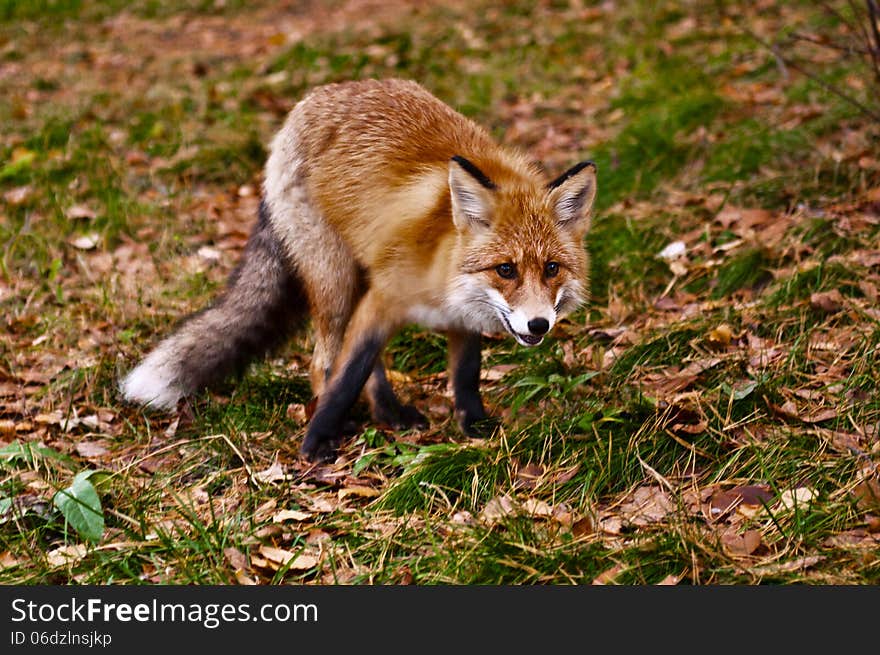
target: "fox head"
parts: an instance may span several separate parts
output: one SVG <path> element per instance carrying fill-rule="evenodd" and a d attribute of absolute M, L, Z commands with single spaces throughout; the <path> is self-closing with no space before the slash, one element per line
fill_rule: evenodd
<path fill-rule="evenodd" d="M 580 162 L 547 185 L 521 177 L 493 180 L 467 159 L 456 156 L 449 163 L 449 184 L 453 220 L 458 233 L 459 265 L 454 294 L 457 305 L 466 308 L 470 324 L 492 331 L 500 326 L 524 346 L 538 346 L 558 319 L 577 308 L 584 301 L 587 291 L 587 255 L 582 241 L 590 226 L 590 212 L 596 193 L 596 166 L 591 162 Z"/>

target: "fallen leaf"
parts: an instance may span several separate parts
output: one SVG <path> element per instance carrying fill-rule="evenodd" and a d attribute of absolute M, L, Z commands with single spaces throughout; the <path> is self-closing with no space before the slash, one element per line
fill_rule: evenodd
<path fill-rule="evenodd" d="M 225 557 L 234 570 L 243 569 L 248 568 L 248 563 L 246 555 L 236 548 L 232 547 L 227 547 L 222 551 Z"/>
<path fill-rule="evenodd" d="M 91 233 L 89 234 L 80 236 L 70 240 L 69 243 L 74 247 L 81 250 L 90 250 L 96 247 L 100 240 L 100 236 L 96 233 Z"/>
<path fill-rule="evenodd" d="M 517 486 L 528 489 L 533 489 L 544 472 L 544 468 L 539 465 L 530 463 L 517 468 L 515 475 Z"/>
<path fill-rule="evenodd" d="M 757 226 L 765 224 L 769 222 L 773 219 L 773 213 L 768 210 L 757 208 L 741 208 L 727 205 L 716 215 L 715 220 L 719 222 L 725 229 L 729 229 L 740 236 Z"/>
<path fill-rule="evenodd" d="M 265 484 L 269 484 L 274 482 L 285 481 L 291 479 L 291 476 L 285 473 L 282 465 L 276 460 L 271 466 L 264 470 L 253 473 L 253 477 L 258 483 Z"/>
<path fill-rule="evenodd" d="M 76 452 L 81 456 L 87 458 L 94 458 L 103 456 L 108 454 L 108 450 L 102 442 L 86 441 L 78 441 L 75 445 Z"/>
<path fill-rule="evenodd" d="M 47 562 L 54 567 L 59 567 L 72 564 L 80 560 L 86 556 L 88 550 L 85 544 L 74 544 L 59 547 L 47 553 Z"/>
<path fill-rule="evenodd" d="M 811 502 L 817 495 L 815 491 L 807 487 L 797 487 L 799 488 L 785 490 L 780 495 L 778 501 L 779 506 L 786 509 L 803 508 L 811 503 Z"/>
<path fill-rule="evenodd" d="M 576 537 L 581 537 L 592 534 L 594 533 L 595 529 L 593 521 L 590 516 L 584 516 L 571 524 L 571 532 Z"/>
<path fill-rule="evenodd" d="M 73 205 L 65 211 L 65 215 L 69 220 L 83 219 L 87 219 L 91 220 L 96 218 L 97 215 L 95 211 L 84 205 Z"/>
<path fill-rule="evenodd" d="M 644 485 L 634 490 L 619 508 L 620 516 L 628 523 L 638 526 L 643 526 L 660 521 L 673 511 L 675 506 L 666 491 L 659 486 Z"/>
<path fill-rule="evenodd" d="M 620 574 L 628 569 L 622 564 L 615 564 L 615 565 L 601 573 L 592 581 L 592 585 L 604 585 L 613 583 Z"/>
<path fill-rule="evenodd" d="M 686 244 L 682 241 L 675 241 L 670 243 L 659 252 L 657 256 L 662 259 L 671 260 L 679 259 L 685 255 L 687 250 Z"/>
<path fill-rule="evenodd" d="M 538 499 L 530 498 L 523 501 L 522 506 L 523 511 L 529 516 L 534 517 L 548 517 L 553 515 L 554 510 L 547 502 Z"/>
<path fill-rule="evenodd" d="M 861 548 L 873 551 L 880 546 L 880 534 L 873 533 L 863 528 L 857 528 L 833 535 L 823 541 L 823 545 L 836 548 Z"/>
<path fill-rule="evenodd" d="M 493 524 L 510 515 L 516 513 L 516 504 L 508 495 L 502 495 L 494 498 L 487 502 L 480 514 L 480 518 L 489 524 Z"/>
<path fill-rule="evenodd" d="M 785 418 L 792 419 L 811 424 L 823 422 L 837 418 L 839 414 L 838 410 L 833 408 L 818 408 L 814 409 L 810 412 L 801 412 L 793 400 L 788 400 L 780 406 L 768 401 L 769 408 L 776 414 Z"/>
<path fill-rule="evenodd" d="M 221 252 L 213 248 L 206 246 L 201 246 L 197 252 L 197 256 L 203 260 L 210 262 L 216 262 L 220 261 L 221 257 Z"/>
<path fill-rule="evenodd" d="M 754 553 L 762 544 L 762 538 L 760 532 L 750 529 L 741 534 L 731 531 L 722 535 L 722 543 L 726 550 L 733 556 L 748 556 Z"/>
<path fill-rule="evenodd" d="M 713 521 L 729 514 L 733 509 L 747 516 L 755 515 L 755 510 L 761 508 L 773 498 L 773 493 L 767 485 L 744 485 L 727 490 L 713 493 L 709 500 L 709 516 Z"/>
<path fill-rule="evenodd" d="M 2 553 L 0 553 L 0 569 L 7 569 L 18 565 L 24 562 L 26 560 L 21 560 L 17 558 L 9 551 L 5 551 Z"/>
<path fill-rule="evenodd" d="M 338 497 L 340 501 L 350 496 L 364 497 L 366 498 L 379 496 L 381 492 L 378 490 L 370 487 L 362 486 L 353 486 L 338 490 Z"/>
<path fill-rule="evenodd" d="M 238 568 L 240 569 L 235 569 L 234 574 L 235 578 L 239 585 L 248 586 L 258 585 L 259 583 L 256 578 L 248 573 L 246 569 Z"/>
<path fill-rule="evenodd" d="M 498 381 L 502 379 L 508 374 L 520 366 L 517 364 L 498 364 L 484 370 L 481 375 L 481 381 L 491 382 Z"/>
<path fill-rule="evenodd" d="M 316 497 L 311 499 L 311 505 L 310 509 L 315 512 L 322 513 L 330 513 L 336 510 L 336 505 L 330 502 L 330 500 L 324 497 Z"/>
<path fill-rule="evenodd" d="M 834 313 L 841 310 L 845 301 L 839 290 L 835 289 L 827 292 L 816 292 L 811 294 L 810 299 L 810 305 L 814 308 L 829 313 Z"/>
<path fill-rule="evenodd" d="M 607 516 L 599 520 L 599 529 L 604 533 L 612 535 L 620 535 L 623 528 L 623 522 L 619 516 Z"/>
<path fill-rule="evenodd" d="M 678 585 L 681 579 L 681 577 L 673 574 L 669 574 L 660 581 L 655 584 L 661 586 L 669 586 Z"/>
<path fill-rule="evenodd" d="M 281 510 L 272 517 L 272 521 L 275 523 L 279 523 L 290 520 L 291 521 L 302 522 L 310 519 L 313 515 L 307 512 L 296 510 Z"/>
<path fill-rule="evenodd" d="M 722 323 L 708 333 L 706 340 L 711 347 L 722 348 L 728 346 L 731 342 L 733 333 L 729 325 Z"/>
<path fill-rule="evenodd" d="M 28 185 L 16 187 L 4 193 L 3 197 L 6 202 L 12 205 L 18 205 L 24 203 L 30 196 L 32 192 L 32 187 Z"/>
<path fill-rule="evenodd" d="M 856 501 L 856 506 L 863 510 L 872 511 L 880 510 L 880 482 L 876 479 L 866 479 L 855 486 L 852 493 Z"/>
<path fill-rule="evenodd" d="M 773 563 L 752 568 L 750 572 L 760 575 L 772 575 L 796 571 L 801 571 L 811 567 L 825 559 L 825 556 L 814 555 L 812 556 L 804 556 L 790 561 Z"/>
<path fill-rule="evenodd" d="M 259 553 L 268 563 L 268 567 L 274 570 L 278 570 L 285 567 L 289 570 L 303 571 L 311 569 L 317 566 L 318 562 L 318 558 L 310 554 L 302 553 L 298 555 L 287 550 L 263 545 L 259 549 Z"/>

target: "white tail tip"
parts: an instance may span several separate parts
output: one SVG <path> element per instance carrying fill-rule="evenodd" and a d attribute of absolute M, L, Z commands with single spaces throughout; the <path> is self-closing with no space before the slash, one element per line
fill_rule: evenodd
<path fill-rule="evenodd" d="M 165 367 L 152 361 L 157 353 L 153 353 L 125 377 L 120 384 L 120 389 L 124 398 L 129 402 L 164 411 L 173 411 L 184 394 Z"/>

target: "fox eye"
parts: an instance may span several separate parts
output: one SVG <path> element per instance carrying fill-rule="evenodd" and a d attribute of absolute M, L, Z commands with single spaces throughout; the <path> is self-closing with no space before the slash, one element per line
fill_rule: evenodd
<path fill-rule="evenodd" d="M 506 279 L 513 279 L 516 275 L 516 269 L 514 265 L 510 263 L 503 263 L 496 266 L 495 270 L 500 277 Z"/>
<path fill-rule="evenodd" d="M 559 263 L 553 261 L 545 263 L 544 273 L 545 277 L 550 278 L 554 277 L 558 274 L 559 270 Z"/>

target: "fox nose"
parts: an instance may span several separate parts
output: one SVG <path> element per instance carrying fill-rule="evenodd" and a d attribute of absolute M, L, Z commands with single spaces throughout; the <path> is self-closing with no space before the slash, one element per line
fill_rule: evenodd
<path fill-rule="evenodd" d="M 548 331 L 550 326 L 548 320 L 542 317 L 529 320 L 527 324 L 529 330 L 533 335 L 540 336 L 546 334 Z"/>

